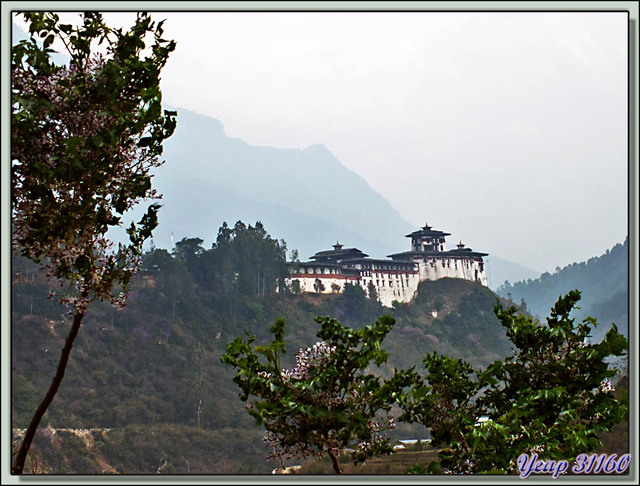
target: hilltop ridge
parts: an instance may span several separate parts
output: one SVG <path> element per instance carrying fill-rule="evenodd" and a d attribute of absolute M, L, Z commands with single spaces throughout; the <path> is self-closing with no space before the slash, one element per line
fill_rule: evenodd
<path fill-rule="evenodd" d="M 395 251 L 403 242 L 402 236 L 412 228 L 384 198 L 370 187 L 362 177 L 347 169 L 324 145 L 316 144 L 302 150 L 254 146 L 225 134 L 223 124 L 213 118 L 178 108 L 178 123 L 175 133 L 165 144 L 165 164 L 159 168 L 153 184 L 163 196 L 158 228 L 153 236 L 158 247 L 170 247 L 170 234 L 178 239 L 196 234 L 211 242 L 221 221 L 262 221 L 275 234 L 283 235 L 291 249 L 297 249 L 302 256 L 313 254 L 319 246 L 334 243 L 336 238 L 347 239 L 355 246 L 365 247 L 379 256 Z"/>
<path fill-rule="evenodd" d="M 604 324 L 596 329 L 593 335 L 597 338 L 603 336 L 611 322 L 615 322 L 622 334 L 628 337 L 628 285 L 629 245 L 627 237 L 623 243 L 617 244 L 600 256 L 593 257 L 583 262 L 578 262 L 556 269 L 554 273 L 545 272 L 538 278 L 513 283 L 507 282 L 496 290 L 497 294 L 519 303 L 524 302 L 531 313 L 540 317 L 548 315 L 549 310 L 559 296 L 573 289 L 579 289 L 582 294 L 580 309 L 576 314 L 576 318 L 581 320 L 588 316 L 594 317 Z"/>
<path fill-rule="evenodd" d="M 197 235 L 209 246 L 214 240 L 218 226 L 224 221 L 262 221 L 271 231 L 287 241 L 289 251 L 296 249 L 301 259 L 307 259 L 320 249 L 330 247 L 338 240 L 351 247 L 360 248 L 374 258 L 383 258 L 389 254 L 404 250 L 408 246 L 404 236 L 417 227 L 404 219 L 383 196 L 371 188 L 364 178 L 344 166 L 324 144 L 316 144 L 300 149 L 253 146 L 241 139 L 229 137 L 220 121 L 212 117 L 180 108 L 166 107 L 178 112 L 176 132 L 166 143 L 163 157 L 166 161 L 155 173 L 153 185 L 163 197 L 160 201 L 159 226 L 154 232 L 154 243 L 156 247 L 171 248 L 174 241 Z M 482 248 L 489 253 L 488 270 L 492 289 L 505 281 L 538 276 L 538 272 L 507 262 L 492 254 L 491 248 Z M 425 218 L 444 227 L 447 221 L 437 221 L 437 209 L 425 208 Z M 123 228 L 113 230 L 113 239 L 127 239 Z M 466 240 L 466 235 L 453 235 Z M 134 218 L 142 215 L 134 212 Z"/>

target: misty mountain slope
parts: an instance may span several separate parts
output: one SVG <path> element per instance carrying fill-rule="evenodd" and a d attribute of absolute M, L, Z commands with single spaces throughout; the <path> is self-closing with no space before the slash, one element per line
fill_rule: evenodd
<path fill-rule="evenodd" d="M 490 254 L 485 260 L 488 285 L 494 291 L 507 281 L 518 281 L 538 278 L 541 274 L 541 272 L 527 268 L 519 264 L 503 260 Z"/>
<path fill-rule="evenodd" d="M 596 330 L 595 336 L 601 336 L 613 321 L 626 336 L 628 332 L 628 238 L 622 243 L 616 245 L 601 256 L 592 258 L 585 262 L 571 264 L 561 269 L 559 267 L 554 274 L 544 273 L 537 279 L 518 282 L 514 284 L 507 282 L 497 289 L 497 293 L 516 302 L 524 300 L 530 312 L 539 316 L 546 316 L 559 295 L 563 295 L 575 288 L 581 291 L 582 298 L 578 305 L 581 309 L 575 316 L 579 321 L 587 316 L 595 317 L 601 325 Z"/>
<path fill-rule="evenodd" d="M 179 109 L 177 130 L 165 144 L 165 163 L 157 172 L 153 185 L 164 195 L 159 227 L 155 237 L 157 246 L 168 246 L 167 235 L 174 233 L 175 237 L 196 236 L 212 242 L 222 221 L 233 224 L 236 217 L 252 223 L 259 220 L 268 225 L 275 235 L 286 240 L 291 249 L 298 249 L 302 259 L 326 248 L 338 239 L 347 246 L 360 246 L 363 251 L 377 257 L 401 250 L 407 246 L 404 235 L 416 228 L 401 217 L 384 198 L 370 187 L 362 177 L 347 169 L 323 145 L 315 145 L 302 150 L 252 146 L 241 140 L 226 137 L 221 123 L 212 118 Z M 206 217 L 207 225 L 203 228 L 202 219 Z"/>
<path fill-rule="evenodd" d="M 301 214 L 292 209 L 279 205 L 257 201 L 228 189 L 215 186 L 206 181 L 185 179 L 171 184 L 170 190 L 164 191 L 163 206 L 169 208 L 179 208 L 188 218 L 175 217 L 170 211 L 160 210 L 159 215 L 159 227 L 154 232 L 154 242 L 158 247 L 160 241 L 169 241 L 173 232 L 175 243 L 184 237 L 200 237 L 205 240 L 204 247 L 210 248 L 223 221 L 232 226 L 239 220 L 252 225 L 258 220 L 271 230 L 274 238 L 285 239 L 290 254 L 290 250 L 299 249 L 299 258 L 305 260 L 321 249 L 335 243 L 338 236 L 341 241 L 360 248 L 375 248 L 380 242 L 318 217 Z M 296 243 L 291 245 L 290 240 Z"/>
<path fill-rule="evenodd" d="M 300 260 L 306 260 L 318 251 L 329 249 L 337 241 L 348 247 L 357 247 L 375 259 L 409 249 L 410 242 L 403 236 L 418 228 L 404 220 L 385 198 L 371 188 L 362 177 L 347 169 L 323 145 L 314 145 L 303 150 L 253 146 L 239 139 L 227 137 L 221 122 L 213 118 L 178 108 L 178 122 L 175 134 L 165 142 L 164 164 L 154 171 L 153 185 L 162 196 L 158 227 L 153 234 L 155 247 L 171 249 L 173 243 L 187 237 L 203 238 L 205 247 L 210 248 L 222 223 L 227 222 L 231 227 L 238 220 L 250 225 L 260 221 L 269 228 L 273 237 L 286 240 L 289 250 L 298 250 Z M 494 289 L 506 280 L 512 281 L 538 276 L 537 272 L 503 260 L 492 254 L 492 248 L 475 248 L 490 254 L 487 264 L 490 287 Z M 131 220 L 139 220 L 148 203 L 135 209 L 122 227 L 111 230 L 109 237 L 115 241 L 128 241 L 125 229 Z M 431 221 L 440 217 L 436 209 L 424 208 L 424 221 Z M 454 244 L 458 235 L 452 235 L 448 246 Z M 445 220 L 440 227 L 444 232 L 448 229 Z"/>
<path fill-rule="evenodd" d="M 248 225 L 260 221 L 270 229 L 272 235 L 287 242 L 289 250 L 298 249 L 301 260 L 306 260 L 318 251 L 327 249 L 338 241 L 348 247 L 356 247 L 373 257 L 384 257 L 389 254 L 409 249 L 409 241 L 403 236 L 417 229 L 409 223 L 378 193 L 371 188 L 363 178 L 346 168 L 323 145 L 314 145 L 303 150 L 253 146 L 239 139 L 226 137 L 221 121 L 183 109 L 178 109 L 178 123 L 176 132 L 165 144 L 165 164 L 157 170 L 153 184 L 163 196 L 158 228 L 154 231 L 154 241 L 157 247 L 170 248 L 172 233 L 175 241 L 192 236 L 203 238 L 208 248 L 215 239 L 218 229 L 225 220 L 230 226 L 240 219 Z M 481 248 L 490 254 L 488 265 L 493 289 L 504 282 L 534 277 L 540 273 L 500 259 L 491 253 L 491 248 Z M 425 207 L 425 222 L 438 217 L 438 213 Z M 442 223 L 442 230 L 447 231 L 446 223 Z"/>

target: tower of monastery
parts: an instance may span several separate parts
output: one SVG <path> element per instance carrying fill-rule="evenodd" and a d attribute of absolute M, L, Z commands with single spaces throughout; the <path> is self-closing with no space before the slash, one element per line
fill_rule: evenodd
<path fill-rule="evenodd" d="M 296 280 L 302 292 L 341 293 L 347 283 L 360 286 L 367 292 L 370 287 L 374 287 L 381 303 L 389 308 L 393 301 L 408 302 L 414 298 L 419 283 L 426 280 L 436 280 L 442 278 L 458 278 L 478 282 L 485 286 L 487 285 L 483 258 L 489 254 L 474 251 L 460 242 L 455 249 L 445 250 L 446 237 L 451 234 L 431 228 L 428 224 L 420 229 L 404 236 L 411 239 L 410 251 L 388 255 L 388 259 L 373 259 L 358 249 L 354 248 L 345 248 L 340 244 L 333 245 L 333 250 L 320 251 L 310 258 L 310 262 L 293 262 L 289 264 L 289 286 Z"/>

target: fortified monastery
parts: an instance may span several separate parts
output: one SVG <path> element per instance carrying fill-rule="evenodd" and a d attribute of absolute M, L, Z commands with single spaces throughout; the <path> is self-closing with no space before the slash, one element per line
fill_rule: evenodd
<path fill-rule="evenodd" d="M 445 251 L 445 238 L 451 234 L 426 226 L 405 236 L 411 239 L 411 250 L 387 256 L 391 259 L 370 259 L 367 254 L 355 248 L 345 248 L 340 244 L 333 245 L 333 250 L 321 251 L 312 256 L 310 262 L 293 262 L 289 264 L 289 285 L 297 280 L 302 292 L 337 293 L 343 291 L 346 283 L 361 286 L 368 294 L 370 286 L 375 288 L 380 302 L 385 306 L 390 307 L 393 301 L 408 302 L 415 296 L 419 283 L 426 280 L 436 280 L 442 278 L 456 278 L 479 282 L 483 285 L 487 285 L 483 259 L 487 254 L 474 251 L 460 242 L 455 249 Z"/>

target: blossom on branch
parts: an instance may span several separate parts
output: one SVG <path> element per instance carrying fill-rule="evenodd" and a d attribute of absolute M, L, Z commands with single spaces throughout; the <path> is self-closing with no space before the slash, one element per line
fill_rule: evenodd
<path fill-rule="evenodd" d="M 83 27 L 60 24 L 56 15 L 49 13 L 30 13 L 24 15 L 31 24 L 31 35 L 47 31 L 44 48 L 39 47 L 33 37 L 12 47 L 12 129 L 11 133 L 13 249 L 45 267 L 49 276 L 58 280 L 63 290 L 60 300 L 82 315 L 91 300 L 108 300 L 119 307 L 125 303 L 127 283 L 140 264 L 142 244 L 157 224 L 158 204 L 152 204 L 140 222 L 129 227 L 130 243 L 115 246 L 105 236 L 110 228 L 121 225 L 124 214 L 143 200 L 160 198 L 151 186 L 150 172 L 161 164 L 162 141 L 171 135 L 175 126 L 174 113 L 160 111 L 159 73 L 175 44 L 161 39 L 162 23 L 156 25 L 144 14 L 140 14 L 136 24 L 130 32 L 113 31 L 103 24 L 99 13 L 86 13 Z M 58 66 L 49 61 L 47 47 L 52 36 L 58 36 L 67 48 L 70 59 L 68 65 Z M 150 56 L 143 57 L 145 33 L 152 33 L 155 42 Z M 106 42 L 106 53 L 97 55 L 91 52 L 91 40 Z"/>
<path fill-rule="evenodd" d="M 280 460 L 283 466 L 286 459 L 331 456 L 335 472 L 340 472 L 337 457 L 349 448 L 354 464 L 378 454 L 393 452 L 384 431 L 395 428 L 395 422 L 389 413 L 397 392 L 409 383 L 409 374 L 397 371 L 391 379 L 385 380 L 365 372 L 371 363 L 382 364 L 387 356 L 379 345 L 396 321 L 386 315 L 373 325 L 357 330 L 344 327 L 335 319 L 319 318 L 315 319 L 322 326 L 318 334 L 323 340 L 308 348 L 298 350 L 293 369 L 282 369 L 279 364 L 280 353 L 284 353 L 284 321 L 280 320 L 271 328 L 277 338 L 268 346 L 252 347 L 253 337 L 245 341 L 238 338 L 229 345 L 222 361 L 239 369 L 234 380 L 243 390 L 242 399 L 249 402 L 247 410 L 266 430 L 265 443 L 272 449 L 269 458 Z M 268 363 L 261 363 L 257 354 L 267 357 Z"/>

